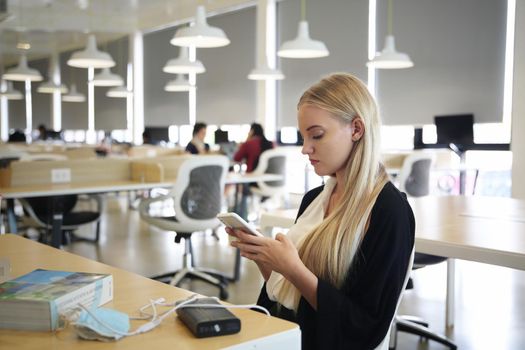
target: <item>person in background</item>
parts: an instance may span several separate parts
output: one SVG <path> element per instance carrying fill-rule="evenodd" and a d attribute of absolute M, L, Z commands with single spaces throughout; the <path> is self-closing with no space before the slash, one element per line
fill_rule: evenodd
<path fill-rule="evenodd" d="M 19 129 L 17 129 L 15 130 L 9 134 L 8 141 L 9 142 L 26 142 L 26 137 L 25 133 L 21 130 Z"/>
<path fill-rule="evenodd" d="M 302 153 L 307 155 L 317 175 L 330 177 L 325 184 L 306 193 L 299 208 L 296 222 L 285 235 L 278 233 L 275 238 L 255 236 L 241 230 L 227 228 L 226 232 L 237 239 L 230 244 L 240 249 L 241 255 L 256 262 L 265 281 L 257 303 L 267 308 L 276 316 L 297 322 L 301 326 L 302 349 L 388 349 L 390 326 L 394 318 L 400 296 L 406 284 L 412 263 L 414 247 L 415 220 L 406 196 L 391 183 L 380 159 L 380 119 L 377 105 L 364 83 L 352 75 L 342 73 L 328 76 L 308 89 L 298 102 L 298 126 L 304 140 Z"/>
<path fill-rule="evenodd" d="M 46 140 L 47 138 L 47 129 L 45 125 L 44 124 L 40 124 L 38 127 L 39 134 L 37 139 L 40 140 Z"/>
<path fill-rule="evenodd" d="M 143 144 L 153 144 L 153 142 L 151 138 L 151 134 L 149 130 L 145 130 L 142 134 L 143 142 Z"/>
<path fill-rule="evenodd" d="M 274 144 L 265 137 L 263 127 L 257 123 L 252 123 L 246 141 L 242 143 L 237 151 L 234 155 L 234 161 L 239 162 L 245 161 L 246 165 L 246 172 L 249 173 L 253 172 L 257 167 L 261 153 L 274 147 Z M 242 195 L 240 205 L 237 211 L 243 218 L 247 218 L 248 214 L 248 198 L 251 194 L 250 187 L 256 187 L 257 183 L 253 182 L 253 183 L 244 184 L 242 187 Z M 263 201 L 268 198 L 264 196 L 261 200 Z"/>
<path fill-rule="evenodd" d="M 209 152 L 210 147 L 207 143 L 203 143 L 206 136 L 206 131 L 207 127 L 206 123 L 198 122 L 194 125 L 193 132 L 193 137 L 186 147 L 186 152 L 193 154 L 203 154 Z"/>
<path fill-rule="evenodd" d="M 261 153 L 265 151 L 274 147 L 274 144 L 265 137 L 263 128 L 260 124 L 256 123 L 252 123 L 248 135 L 247 140 L 242 144 L 240 146 L 238 150 L 234 155 L 234 160 L 237 162 L 246 161 L 246 172 L 248 173 L 253 172 L 257 166 Z"/>

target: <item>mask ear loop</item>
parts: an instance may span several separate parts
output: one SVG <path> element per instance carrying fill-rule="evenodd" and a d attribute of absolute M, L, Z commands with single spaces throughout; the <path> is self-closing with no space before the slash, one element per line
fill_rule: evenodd
<path fill-rule="evenodd" d="M 232 308 L 255 309 L 259 310 L 270 316 L 269 311 L 264 307 L 257 305 L 233 305 L 211 304 L 191 304 L 199 299 L 199 295 L 195 294 L 189 298 L 181 302 L 159 316 L 155 305 L 172 306 L 176 303 L 169 304 L 165 304 L 165 299 L 161 298 L 154 300 L 140 308 L 140 314 L 145 316 L 130 318 L 131 319 L 141 320 L 150 319 L 150 321 L 138 327 L 135 331 L 129 332 L 123 332 L 115 329 L 97 316 L 88 308 L 82 304 L 78 306 L 85 311 L 96 321 L 103 326 L 115 333 L 123 337 L 136 335 L 147 332 L 155 328 L 167 317 L 180 308 L 192 307 L 200 308 L 204 307 L 213 308 Z M 151 307 L 154 314 L 148 314 L 145 310 Z M 214 300 L 220 301 L 217 297 L 213 297 Z"/>

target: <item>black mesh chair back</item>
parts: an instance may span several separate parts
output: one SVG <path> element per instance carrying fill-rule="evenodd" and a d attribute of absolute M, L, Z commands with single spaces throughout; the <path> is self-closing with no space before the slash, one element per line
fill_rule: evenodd
<path fill-rule="evenodd" d="M 223 171 L 222 167 L 215 165 L 203 166 L 193 169 L 190 173 L 190 179 L 188 187 L 185 189 L 181 199 L 181 207 L 185 215 L 193 219 L 201 220 L 204 219 L 213 219 L 221 210 L 222 189 L 220 181 Z"/>
<path fill-rule="evenodd" d="M 416 197 L 424 196 L 428 195 L 430 191 L 429 187 L 430 167 L 431 169 L 432 159 L 421 159 L 415 161 L 412 165 L 411 169 L 410 174 L 406 179 L 404 185 L 405 191 L 409 196 Z"/>

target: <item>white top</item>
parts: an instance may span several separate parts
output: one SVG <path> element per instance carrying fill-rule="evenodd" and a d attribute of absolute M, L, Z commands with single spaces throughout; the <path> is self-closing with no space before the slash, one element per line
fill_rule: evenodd
<path fill-rule="evenodd" d="M 302 215 L 298 218 L 296 223 L 291 227 L 286 236 L 292 241 L 295 246 L 299 249 L 308 233 L 312 232 L 323 220 L 332 192 L 336 184 L 335 178 L 330 177 L 323 190 L 312 202 L 306 209 Z M 273 271 L 272 272 L 266 284 L 266 290 L 270 300 L 278 302 L 285 307 L 291 310 L 296 308 L 295 302 L 298 298 L 299 291 L 294 287 L 285 295 L 279 295 L 285 279 L 280 273 Z"/>

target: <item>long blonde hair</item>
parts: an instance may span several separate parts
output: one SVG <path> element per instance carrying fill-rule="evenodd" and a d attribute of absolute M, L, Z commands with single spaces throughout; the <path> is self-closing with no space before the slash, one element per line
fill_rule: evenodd
<path fill-rule="evenodd" d="M 364 83 L 350 74 L 338 73 L 324 78 L 304 92 L 298 103 L 298 108 L 306 104 L 313 105 L 329 112 L 345 123 L 350 123 L 356 118 L 362 119 L 364 132 L 360 140 L 355 142 L 346 164 L 345 175 L 346 182 L 338 185 L 343 185 L 343 191 L 340 203 L 322 223 L 306 236 L 299 248 L 299 254 L 304 264 L 318 277 L 340 288 L 346 277 L 358 247 L 363 237 L 369 215 L 378 195 L 388 180 L 387 175 L 380 161 L 380 119 L 377 105 Z M 287 289 L 296 287 L 286 280 L 281 293 L 287 293 Z M 297 309 L 300 294 L 296 293 L 295 305 Z"/>

